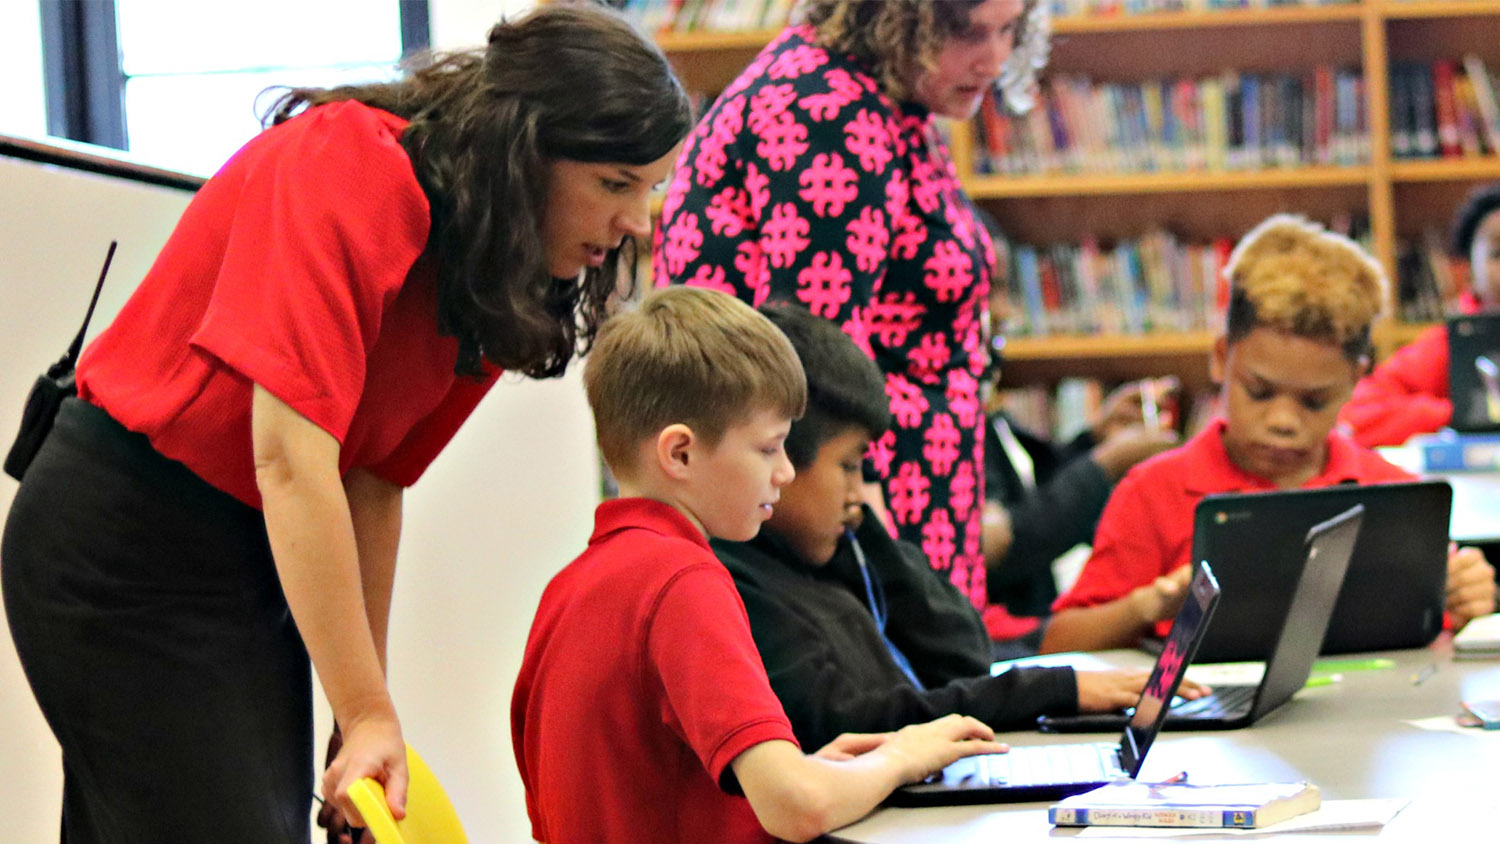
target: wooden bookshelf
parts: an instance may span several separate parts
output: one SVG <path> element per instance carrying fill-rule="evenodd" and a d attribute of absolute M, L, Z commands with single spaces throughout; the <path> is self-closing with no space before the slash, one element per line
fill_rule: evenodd
<path fill-rule="evenodd" d="M 1356 3 L 1055 19 L 1051 71 L 1109 81 L 1138 82 L 1156 78 L 1203 77 L 1231 69 L 1248 72 L 1306 71 L 1318 65 L 1358 67 L 1363 77 L 1363 102 L 1370 141 L 1367 159 L 1355 166 L 1306 166 L 1266 170 L 996 176 L 974 172 L 974 135 L 967 124 L 951 124 L 949 134 L 959 174 L 972 198 L 990 210 L 1017 240 L 1031 243 L 1078 242 L 1085 233 L 1113 239 L 1138 236 L 1162 224 L 1195 239 L 1207 232 L 1236 237 L 1274 210 L 1298 211 L 1325 220 L 1339 213 L 1368 218 L 1372 250 L 1394 278 L 1398 241 L 1446 223 L 1465 191 L 1477 184 L 1500 178 L 1500 156 L 1429 160 L 1395 159 L 1390 148 L 1389 76 L 1392 62 L 1425 62 L 1477 52 L 1492 69 L 1500 68 L 1500 0 L 1364 0 Z M 1079 374 L 1114 379 L 1171 371 L 1189 384 L 1204 383 L 1212 333 L 1124 336 L 1011 338 L 1006 351 L 1006 383 L 1034 383 Z M 665 33 L 658 40 L 690 89 L 714 91 L 723 88 L 776 31 Z M 1411 340 L 1424 326 L 1387 322 L 1376 327 L 1377 348 L 1382 355 Z"/>
<path fill-rule="evenodd" d="M 1065 17 L 1054 18 L 1053 33 L 1058 36 L 1136 31 L 1165 31 L 1191 29 L 1220 29 L 1359 20 L 1364 13 L 1363 7 L 1356 3 L 1313 6 L 1291 6 L 1271 8 L 1145 13 L 1128 15 Z"/>
<path fill-rule="evenodd" d="M 1060 175 L 1053 174 L 1018 177 L 970 175 L 965 178 L 965 190 L 975 200 L 1036 197 L 1088 196 L 1106 194 L 1128 194 L 1133 195 L 1192 192 L 1199 193 L 1253 190 L 1310 189 L 1334 186 L 1365 185 L 1369 180 L 1369 168 L 1360 166 L 1342 167 L 1329 166 L 1266 170 Z"/>
<path fill-rule="evenodd" d="M 758 50 L 766 45 L 780 30 L 753 30 L 749 31 L 712 31 L 679 33 L 675 32 L 662 33 L 655 38 L 656 43 L 670 57 L 682 56 L 687 54 L 731 50 Z"/>

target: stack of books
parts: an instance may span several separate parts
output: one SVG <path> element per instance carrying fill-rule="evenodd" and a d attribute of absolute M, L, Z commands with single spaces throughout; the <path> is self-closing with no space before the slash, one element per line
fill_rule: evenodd
<path fill-rule="evenodd" d="M 1234 828 L 1256 828 L 1268 826 L 1318 809 L 1322 798 L 1317 787 L 1307 782 L 1216 785 L 1197 785 L 1185 783 L 1147 783 L 1130 780 L 1112 783 L 1089 792 L 1064 799 L 1049 809 L 1049 822 L 1059 826 L 1144 826 Z"/>
<path fill-rule="evenodd" d="M 1500 433 L 1461 433 L 1445 429 L 1434 434 L 1414 437 L 1412 441 L 1419 449 L 1422 457 L 1421 470 L 1427 472 L 1500 471 Z"/>
<path fill-rule="evenodd" d="M 1492 614 L 1473 619 L 1453 637 L 1454 659 L 1493 659 L 1500 658 L 1500 614 Z"/>

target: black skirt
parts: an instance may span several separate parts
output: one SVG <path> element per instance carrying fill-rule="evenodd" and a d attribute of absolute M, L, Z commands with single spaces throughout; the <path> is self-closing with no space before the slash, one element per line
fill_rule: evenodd
<path fill-rule="evenodd" d="M 313 784 L 311 682 L 308 658 L 281 591 L 260 512 L 211 487 L 181 464 L 157 454 L 144 436 L 129 432 L 96 407 L 70 398 L 15 497 L 0 546 L 0 590 L 21 664 L 46 720 L 62 746 L 64 774 L 63 842 L 136 844 L 307 842 Z"/>

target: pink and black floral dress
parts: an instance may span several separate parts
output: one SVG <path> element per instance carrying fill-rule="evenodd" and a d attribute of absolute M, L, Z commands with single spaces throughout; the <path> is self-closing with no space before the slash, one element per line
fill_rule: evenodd
<path fill-rule="evenodd" d="M 658 281 L 724 289 L 756 307 L 768 301 L 797 303 L 839 324 L 884 370 L 894 429 L 871 447 L 870 459 L 884 486 L 898 535 L 918 545 L 978 607 L 985 603 L 985 574 L 980 546 L 984 418 L 978 382 L 986 362 L 981 330 L 994 252 L 987 234 L 976 220 L 926 108 L 889 99 L 857 61 L 814 45 L 811 27 L 791 27 L 768 45 L 707 111 L 684 145 L 655 234 L 653 271 Z"/>

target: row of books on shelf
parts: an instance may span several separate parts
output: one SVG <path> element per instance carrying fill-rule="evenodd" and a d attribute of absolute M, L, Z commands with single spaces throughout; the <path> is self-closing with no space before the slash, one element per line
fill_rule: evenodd
<path fill-rule="evenodd" d="M 1136 335 L 1157 332 L 1189 332 L 1219 329 L 1228 297 L 1228 284 L 1223 272 L 1235 242 L 1224 236 L 1205 242 L 1189 242 L 1161 229 L 1135 239 L 1123 239 L 1109 246 L 1090 236 L 1075 244 L 1061 243 L 1048 245 L 1004 244 L 1008 254 L 1006 286 L 1011 311 L 1006 333 L 1019 337 L 1083 335 L 1100 333 Z M 1449 255 L 1437 230 L 1428 230 L 1418 239 L 1399 243 L 1396 288 L 1396 316 L 1405 323 L 1436 322 L 1452 311 L 1464 289 L 1462 261 Z M 1332 222 L 1330 227 L 1370 246 L 1367 222 L 1355 217 Z"/>
<path fill-rule="evenodd" d="M 794 4 L 794 0 L 610 0 L 611 4 L 649 33 L 708 31 L 753 31 L 777 28 L 785 24 Z"/>
<path fill-rule="evenodd" d="M 996 97 L 986 98 L 975 121 L 977 172 L 1012 175 L 1066 172 L 1140 172 L 1267 169 L 1315 165 L 1355 165 L 1368 160 L 1369 150 L 1363 79 L 1359 71 L 1322 66 L 1304 74 L 1257 74 L 1229 71 L 1215 76 L 1129 83 L 1103 83 L 1073 75 L 1055 74 L 1042 87 L 1036 105 L 1025 116 L 1008 113 Z"/>
<path fill-rule="evenodd" d="M 1461 60 L 1444 59 L 1426 63 L 1396 63 L 1390 69 L 1390 114 L 1392 154 L 1397 157 L 1470 157 L 1500 153 L 1500 101 L 1496 95 L 1500 82 L 1478 55 L 1467 54 Z"/>
<path fill-rule="evenodd" d="M 1051 0 L 1050 9 L 1054 17 L 1094 17 L 1148 14 L 1168 12 L 1209 12 L 1226 10 L 1358 4 L 1359 0 Z"/>
<path fill-rule="evenodd" d="M 995 395 L 995 400 L 1015 423 L 1033 434 L 1049 436 L 1057 443 L 1068 442 L 1091 426 L 1093 420 L 1098 419 L 1105 396 L 1115 385 L 1087 377 L 1065 377 L 1050 385 L 1033 384 L 1021 386 L 1005 386 L 1002 366 L 1001 384 Z M 1166 398 L 1164 409 L 1168 411 L 1171 424 L 1187 438 L 1200 431 L 1212 418 L 1216 408 L 1216 397 L 1210 389 L 1193 395 L 1174 395 Z"/>
<path fill-rule="evenodd" d="M 1022 244 L 1011 245 L 1007 294 L 1012 308 L 1006 332 L 1014 337 L 1105 333 L 1122 334 L 1202 330 L 1215 325 L 1227 302 L 1227 287 L 1221 273 L 1234 244 L 1226 237 L 1204 244 L 1184 243 L 1170 233 L 1159 230 L 1106 247 L 1090 236 L 1077 244 L 1056 244 L 1040 247 Z"/>
<path fill-rule="evenodd" d="M 608 0 L 611 4 L 635 20 L 646 32 L 751 31 L 777 28 L 785 24 L 796 0 Z M 1360 0 L 1050 0 L 1053 18 L 1116 16 L 1176 12 L 1209 12 L 1229 10 L 1357 4 Z"/>

